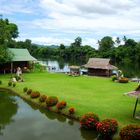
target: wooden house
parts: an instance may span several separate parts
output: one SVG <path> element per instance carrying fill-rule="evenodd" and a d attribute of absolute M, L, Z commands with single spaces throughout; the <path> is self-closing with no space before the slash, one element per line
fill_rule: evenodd
<path fill-rule="evenodd" d="M 13 54 L 13 58 L 12 58 L 11 62 L 7 62 L 7 63 L 0 64 L 0 72 L 3 73 L 7 73 L 12 72 L 10 73 L 16 72 L 17 67 L 19 67 L 23 70 L 25 68 L 30 68 L 30 67 L 29 63 L 35 61 L 36 61 L 36 59 L 30 55 L 29 51 L 26 49 L 25 49 L 9 48 L 9 51 Z"/>
<path fill-rule="evenodd" d="M 97 76 L 110 76 L 112 75 L 112 71 L 115 70 L 119 69 L 111 64 L 111 60 L 110 59 L 98 58 L 90 58 L 87 64 L 84 65 L 85 69 L 86 67 L 88 71 L 88 75 Z"/>

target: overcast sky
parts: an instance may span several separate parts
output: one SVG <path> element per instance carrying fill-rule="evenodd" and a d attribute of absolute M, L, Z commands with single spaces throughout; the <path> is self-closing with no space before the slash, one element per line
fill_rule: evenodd
<path fill-rule="evenodd" d="M 47 45 L 55 44 L 59 45 L 61 43 L 68 45 L 73 42 L 75 38 L 79 36 L 82 37 L 83 45 L 87 44 L 97 48 L 97 40 L 99 40 L 105 36 L 112 36 L 113 38 L 118 37 L 122 38 L 124 36 L 135 39 L 136 41 L 140 41 L 140 0 L 115 0 L 117 1 L 111 0 L 0 0 L 0 14 L 2 14 L 4 18 L 8 18 L 12 22 L 17 23 L 19 30 L 19 36 L 18 40 L 31 39 L 33 43 L 44 44 L 49 44 Z"/>

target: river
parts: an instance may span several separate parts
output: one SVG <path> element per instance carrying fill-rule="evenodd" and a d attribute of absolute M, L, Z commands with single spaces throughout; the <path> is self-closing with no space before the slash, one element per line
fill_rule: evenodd
<path fill-rule="evenodd" d="M 88 62 L 86 62 L 82 60 L 80 61 L 81 60 L 66 61 L 63 59 L 59 59 L 61 60 L 57 59 L 55 60 L 51 59 L 47 59 L 45 60 L 41 60 L 38 62 L 46 66 L 47 70 L 50 72 L 69 72 L 69 66 L 74 65 L 82 66 L 83 65 L 87 63 Z M 140 66 L 134 63 L 128 64 L 129 63 L 125 64 L 113 64 L 118 67 L 118 69 L 122 71 L 124 76 L 130 78 L 134 78 L 136 77 L 140 79 Z M 82 69 L 82 71 L 87 71 L 84 69 Z"/>

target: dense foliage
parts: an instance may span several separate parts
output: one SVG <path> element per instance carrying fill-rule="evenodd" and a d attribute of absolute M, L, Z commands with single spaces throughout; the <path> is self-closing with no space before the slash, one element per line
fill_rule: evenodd
<path fill-rule="evenodd" d="M 1 17 L 0 22 L 0 62 L 4 63 L 5 62 L 10 61 L 13 55 L 9 53 L 7 49 L 8 47 L 13 48 L 27 48 L 31 54 L 32 55 L 37 58 L 54 58 L 65 59 L 65 61 L 70 60 L 68 61 L 79 60 L 83 64 L 81 61 L 84 60 L 84 63 L 87 62 L 88 58 L 93 57 L 111 58 L 113 61 L 118 63 L 125 64 L 133 62 L 134 63 L 140 65 L 140 42 L 136 42 L 135 40 L 131 39 L 130 39 L 125 36 L 121 39 L 118 36 L 114 42 L 113 38 L 110 36 L 106 36 L 99 40 L 98 41 L 98 47 L 97 49 L 93 48 L 96 46 L 82 45 L 82 39 L 81 37 L 77 37 L 70 45 L 71 46 L 65 46 L 64 44 L 60 44 L 60 46 L 53 47 L 51 46 L 43 46 L 35 44 L 34 45 L 30 39 L 26 39 L 25 41 L 15 41 L 14 39 L 18 37 L 18 28 L 16 24 L 12 23 L 9 22 L 8 19 L 2 19 Z M 60 66 L 60 68 L 62 67 L 64 66 Z"/>
<path fill-rule="evenodd" d="M 110 58 L 115 62 L 122 64 L 132 63 L 132 62 L 140 65 L 140 43 L 132 39 L 129 39 L 125 38 L 125 41 L 123 45 L 119 44 L 120 39 L 117 38 L 116 41 L 117 42 L 113 41 L 112 37 L 106 36 L 101 39 L 101 41 L 98 41 L 98 45 L 99 45 L 98 49 L 96 49 L 88 45 L 80 45 L 82 44 L 82 40 L 80 37 L 76 38 L 74 43 L 70 43 L 72 44 L 70 46 L 66 46 L 62 44 L 61 43 L 59 47 L 53 48 L 49 46 L 41 46 L 34 44 L 32 44 L 31 40 L 27 39 L 24 41 L 12 42 L 16 44 L 11 45 L 11 47 L 22 48 L 27 48 L 34 57 L 39 58 L 57 58 L 59 62 L 59 58 L 60 59 L 62 60 L 65 59 L 65 61 L 70 60 L 68 61 L 78 60 L 82 63 L 81 61 L 84 60 L 84 64 L 90 57 L 95 57 Z"/>
<path fill-rule="evenodd" d="M 14 41 L 12 40 L 18 37 L 18 29 L 16 24 L 12 23 L 10 23 L 8 19 L 4 19 L 0 18 L 0 63 L 4 63 L 7 62 L 11 60 L 13 56 L 11 52 L 8 51 L 8 48 L 11 43 L 12 42 Z"/>

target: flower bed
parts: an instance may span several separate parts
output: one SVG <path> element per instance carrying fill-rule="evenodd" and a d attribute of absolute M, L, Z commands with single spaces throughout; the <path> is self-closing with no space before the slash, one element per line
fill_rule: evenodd
<path fill-rule="evenodd" d="M 140 126 L 132 124 L 130 124 L 122 128 L 120 132 L 120 136 L 122 140 L 140 140 Z"/>
<path fill-rule="evenodd" d="M 64 101 L 60 101 L 62 102 L 58 102 L 56 106 L 58 110 L 60 110 L 66 107 L 66 102 Z"/>
<path fill-rule="evenodd" d="M 69 111 L 69 115 L 71 115 L 75 113 L 75 109 L 72 107 L 71 107 L 67 110 Z"/>
<path fill-rule="evenodd" d="M 99 119 L 98 115 L 97 115 L 93 113 L 88 113 L 84 115 L 83 115 L 80 120 L 81 127 L 87 129 L 95 129 L 97 124 L 98 124 L 99 120 Z"/>
<path fill-rule="evenodd" d="M 117 132 L 118 128 L 118 124 L 116 120 L 114 119 L 104 119 L 106 120 L 102 120 L 102 121 L 98 123 L 97 128 L 97 130 L 102 137 L 104 137 L 104 139 L 107 138 L 111 137 Z"/>
<path fill-rule="evenodd" d="M 36 91 L 35 91 L 31 93 L 30 96 L 32 98 L 38 98 L 40 96 L 40 92 Z"/>

